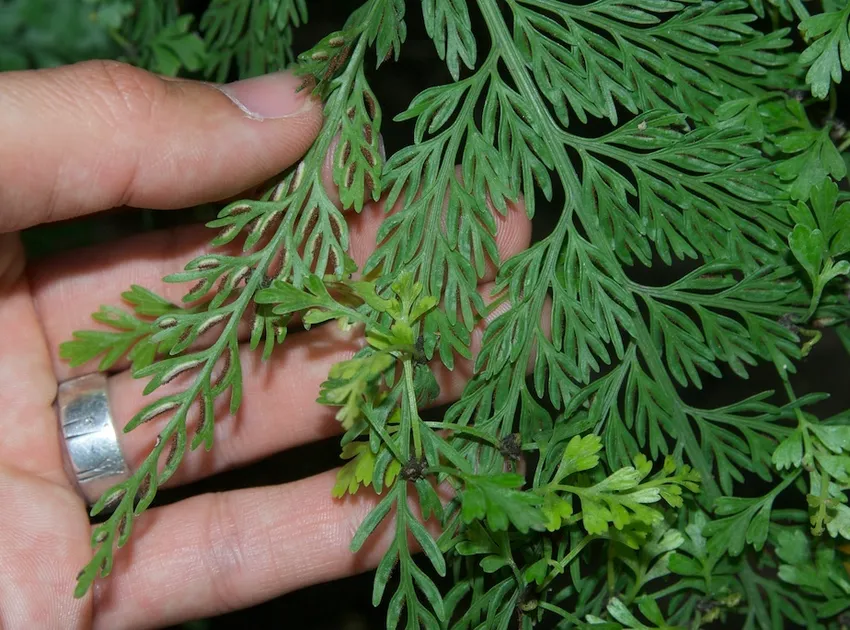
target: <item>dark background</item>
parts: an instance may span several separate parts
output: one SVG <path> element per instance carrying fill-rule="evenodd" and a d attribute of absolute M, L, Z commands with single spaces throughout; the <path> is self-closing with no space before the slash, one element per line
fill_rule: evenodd
<path fill-rule="evenodd" d="M 229 628 L 262 627 L 306 628 L 318 630 L 363 630 L 385 628 L 385 609 L 371 607 L 372 574 L 307 588 L 249 609 L 177 627 L 216 630 Z M 408 36 L 399 62 L 383 64 L 379 71 L 370 71 L 370 82 L 380 101 L 384 115 L 383 136 L 389 154 L 408 144 L 412 136 L 412 122 L 392 123 L 393 116 L 405 110 L 411 99 L 425 87 L 450 81 L 450 76 L 426 35 L 416 3 L 408 3 Z M 215 206 L 175 212 L 153 212 L 124 209 L 72 222 L 40 227 L 24 234 L 30 256 L 36 258 L 61 250 L 119 238 L 136 232 L 165 228 L 182 223 L 203 220 L 215 212 Z M 336 438 L 280 454 L 245 468 L 227 473 L 181 488 L 162 492 L 157 503 L 171 502 L 192 494 L 283 483 L 306 477 L 339 465 L 339 446 Z M 848 357 L 834 336 L 828 334 L 802 364 L 794 383 L 799 396 L 810 391 L 840 392 L 818 408 L 823 417 L 847 408 L 850 401 L 846 385 Z M 758 391 L 781 388 L 772 365 L 762 365 L 753 370 L 749 382 L 733 377 L 718 380 L 706 377 L 703 391 L 689 390 L 684 394 L 689 402 L 718 406 Z M 309 23 L 297 30 L 294 49 L 300 53 L 330 32 L 340 28 L 351 10 L 361 3 L 349 0 L 309 0 Z M 668 268 L 659 264 L 651 268 L 634 268 L 630 273 L 648 284 L 662 284 L 682 274 L 684 264 Z M 557 198 L 550 204 L 540 200 L 535 221 L 535 234 L 545 234 L 557 218 L 560 204 Z M 476 24 L 479 52 L 489 47 L 486 30 Z M 581 133 L 593 135 L 607 130 L 605 123 L 589 124 Z M 202 11 L 206 1 L 186 2 L 193 11 Z M 753 484 L 745 494 L 762 494 L 757 484 Z M 8 1 L 0 0 L 1 11 Z"/>

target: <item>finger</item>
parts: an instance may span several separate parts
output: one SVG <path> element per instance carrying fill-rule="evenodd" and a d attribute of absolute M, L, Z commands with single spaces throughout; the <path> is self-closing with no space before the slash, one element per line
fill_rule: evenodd
<path fill-rule="evenodd" d="M 336 471 L 329 471 L 309 478 L 278 486 L 202 495 L 165 507 L 150 510 L 138 521 L 130 548 L 117 553 L 113 575 L 96 585 L 94 629 L 107 629 L 163 627 L 187 619 L 211 616 L 246 607 L 303 587 L 360 573 L 376 566 L 394 535 L 391 519 L 385 519 L 358 555 L 349 550 L 354 532 L 376 503 L 376 496 L 365 492 L 338 502 L 331 497 Z"/>
<path fill-rule="evenodd" d="M 127 308 L 119 296 L 133 284 L 149 288 L 178 304 L 186 290 L 186 285 L 164 283 L 161 278 L 180 269 L 189 261 L 207 251 L 211 231 L 201 226 L 184 226 L 179 228 L 134 236 L 115 243 L 64 253 L 33 265 L 29 271 L 33 298 L 51 351 L 55 373 L 60 381 L 91 371 L 91 365 L 74 369 L 59 357 L 58 350 L 61 343 L 70 339 L 75 331 L 94 328 L 90 315 L 102 305 Z M 496 213 L 497 232 L 495 238 L 500 256 L 505 259 L 525 249 L 531 239 L 531 225 L 521 203 L 511 207 L 505 216 Z M 361 214 L 351 216 L 349 223 L 352 258 L 361 266 L 375 249 L 376 235 L 385 215 L 382 204 L 368 204 Z M 492 281 L 495 276 L 495 266 L 489 265 L 482 281 Z M 225 253 L 237 254 L 240 248 L 232 246 Z M 114 369 L 126 369 L 126 363 L 120 363 Z M 215 331 L 211 331 L 206 337 L 214 339 Z"/>
<path fill-rule="evenodd" d="M 242 405 L 236 417 L 230 416 L 224 408 L 215 425 L 215 447 L 210 452 L 200 449 L 188 452 L 170 484 L 175 485 L 195 480 L 254 461 L 284 450 L 340 434 L 342 430 L 335 416 L 337 410 L 316 402 L 320 387 L 334 364 L 352 357 L 363 345 L 362 331 L 342 332 L 333 324 L 288 336 L 285 351 L 276 354 L 267 362 L 262 362 L 255 352 L 243 347 L 240 354 L 243 377 L 243 394 Z M 124 426 L 148 400 L 143 394 L 145 383 L 125 372 L 109 378 L 109 397 L 117 426 Z M 164 418 L 152 420 L 121 436 L 122 449 L 132 470 L 136 470 L 148 454 L 168 420 Z M 457 358 L 453 371 L 446 369 L 438 359 L 431 363 L 441 393 L 433 405 L 442 405 L 457 399 L 473 372 L 473 361 Z M 476 327 L 472 335 L 471 351 L 477 355 L 487 319 Z M 157 392 L 159 396 L 186 388 L 186 382 L 176 379 Z M 494 285 L 486 284 L 479 288 L 486 301 Z M 490 317 L 495 318 L 507 305 L 501 305 Z"/>
<path fill-rule="evenodd" d="M 80 498 L 68 484 L 62 485 L 40 477 L 35 470 L 27 472 L 8 467 L 15 461 L 0 457 L 0 532 L 0 627 L 10 630 L 24 628 L 51 630 L 80 630 L 91 626 L 81 620 L 90 620 L 91 602 L 73 599 L 72 594 L 75 574 L 92 556 L 87 542 L 91 540 L 90 523 Z M 42 436 L 38 443 L 43 448 L 47 436 Z"/>
<path fill-rule="evenodd" d="M 43 338 L 30 297 L 26 279 L 21 272 L 19 261 L 23 258 L 23 248 L 17 234 L 0 234 L 0 384 L 0 463 L 55 480 L 62 480 L 63 476 L 57 465 L 61 466 L 59 427 L 52 406 L 57 387 L 50 369 L 50 355 Z"/>
<path fill-rule="evenodd" d="M 0 73 L 0 228 L 3 232 L 125 205 L 155 208 L 185 207 L 230 196 L 289 167 L 309 147 L 322 124 L 321 109 L 306 91 L 295 92 L 301 80 L 283 72 L 220 87 L 188 80 L 165 80 L 143 70 L 115 62 L 94 61 L 54 69 Z"/>

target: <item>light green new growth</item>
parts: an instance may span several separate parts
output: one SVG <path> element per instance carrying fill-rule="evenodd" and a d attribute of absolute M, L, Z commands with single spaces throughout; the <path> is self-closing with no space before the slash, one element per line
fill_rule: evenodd
<path fill-rule="evenodd" d="M 100 357 L 102 370 L 126 356 L 149 394 L 181 374 L 186 389 L 151 401 L 124 430 L 155 420 L 163 426 L 149 456 L 131 478 L 106 493 L 92 514 L 114 509 L 94 533 L 95 559 L 80 573 L 77 596 L 110 571 L 113 554 L 190 448 L 211 447 L 218 399 L 236 415 L 242 392 L 237 326 L 252 316 L 251 346 L 266 357 L 285 351 L 289 324 L 362 326 L 367 343 L 354 357 L 334 366 L 317 397 L 338 411 L 344 461 L 333 494 L 375 492 L 382 497 L 353 537 L 356 552 L 380 523 L 393 516 L 395 534 L 374 578 L 373 604 L 387 604 L 387 628 L 477 630 L 517 627 L 696 628 L 715 621 L 725 627 L 773 629 L 795 625 L 836 630 L 847 625 L 850 586 L 840 547 L 850 538 L 850 426 L 846 412 L 822 420 L 812 408 L 824 394 L 795 395 L 791 382 L 801 359 L 834 330 L 850 349 L 846 277 L 850 271 L 850 197 L 846 190 L 848 138 L 835 85 L 850 68 L 850 5 L 843 1 L 561 0 L 368 0 L 335 32 L 298 57 L 298 71 L 324 102 L 325 128 L 306 156 L 261 198 L 230 203 L 211 224 L 214 245 L 242 242 L 242 255 L 202 255 L 166 281 L 194 284 L 179 307 L 135 286 L 124 296 L 133 311 L 104 308 L 94 317 L 111 330 L 80 332 L 61 351 L 75 366 Z M 115 22 L 116 36 L 133 42 L 139 63 L 166 70 L 193 69 L 221 79 L 234 68 L 244 77 L 283 65 L 307 8 L 302 1 L 212 0 L 195 33 L 176 3 L 139 3 Z M 398 61 L 406 36 L 405 19 L 421 19 L 453 81 L 424 88 L 396 120 L 414 122 L 413 142 L 384 161 L 379 136 L 384 121 L 367 60 Z M 439 420 L 422 412 L 440 393 L 430 366 L 470 356 L 471 331 L 489 311 L 477 289 L 489 260 L 498 263 L 497 303 L 510 303 L 486 328 L 471 383 Z M 499 262 L 495 217 L 522 201 L 530 218 L 555 213 L 552 229 L 523 253 Z M 345 215 L 381 198 L 388 210 L 374 252 L 355 281 Z M 777 389 L 714 405 L 694 402 L 693 390 L 746 378 L 762 364 L 775 368 Z M 330 150 L 340 205 L 328 198 L 320 172 Z M 435 539 L 412 505 L 443 528 Z M 208 348 L 193 343 L 209 329 L 218 335 Z M 97 0 L 102 16 L 125 3 Z M 436 482 L 449 484 L 452 499 L 438 497 Z M 799 29 L 805 46 L 794 48 L 790 29 Z"/>

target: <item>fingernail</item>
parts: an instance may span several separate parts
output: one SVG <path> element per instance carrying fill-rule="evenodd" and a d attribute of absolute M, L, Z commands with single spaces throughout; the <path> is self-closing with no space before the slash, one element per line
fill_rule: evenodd
<path fill-rule="evenodd" d="M 249 117 L 259 120 L 283 118 L 301 113 L 312 107 L 313 100 L 308 89 L 297 91 L 304 80 L 287 72 L 278 72 L 271 74 L 246 79 L 217 87 L 237 105 Z"/>

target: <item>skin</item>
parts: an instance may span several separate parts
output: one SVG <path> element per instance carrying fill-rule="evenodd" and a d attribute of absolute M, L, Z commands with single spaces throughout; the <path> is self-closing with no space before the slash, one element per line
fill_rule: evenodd
<path fill-rule="evenodd" d="M 136 524 L 130 544 L 117 552 L 113 574 L 82 599 L 72 598 L 76 574 L 91 558 L 89 521 L 86 507 L 63 469 L 57 419 L 53 407 L 58 382 L 94 370 L 93 365 L 73 371 L 58 358 L 58 347 L 74 330 L 92 328 L 91 314 L 101 304 L 120 306 L 120 292 L 136 282 L 178 301 L 185 287 L 163 284 L 161 279 L 201 252 L 212 234 L 200 225 L 143 235 L 27 265 L 17 232 L 34 225 L 125 206 L 167 209 L 228 198 L 259 184 L 299 160 L 322 127 L 321 104 L 291 93 L 296 80 L 284 74 L 248 89 L 256 100 L 291 99 L 288 116 L 261 119 L 248 115 L 213 85 L 169 80 L 114 62 L 90 62 L 51 70 L 0 74 L 0 384 L 0 629 L 149 628 L 242 608 L 309 585 L 350 575 L 376 566 L 390 531 L 381 532 L 356 556 L 348 550 L 351 536 L 376 499 L 367 493 L 340 501 L 330 498 L 336 470 L 279 486 L 200 495 L 172 505 L 151 509 Z M 244 353 L 245 402 L 237 417 L 217 421 L 214 450 L 190 452 L 171 484 L 181 484 L 340 432 L 332 412 L 314 402 L 330 365 L 351 355 L 360 343 L 357 332 L 344 336 L 330 325 L 293 333 L 267 367 Z M 135 381 L 120 366 L 109 377 L 109 394 L 117 424 L 122 427 L 141 405 L 143 382 Z M 384 209 L 380 202 L 351 217 L 352 256 L 361 264 L 371 251 Z M 505 218 L 497 215 L 499 250 L 504 259 L 528 246 L 531 228 L 521 209 L 512 209 Z M 152 423 L 120 438 L 130 467 L 139 465 L 161 425 Z M 453 374 L 437 369 L 444 403 L 458 396 L 472 367 L 460 361 Z M 491 266 L 479 289 L 489 296 L 495 271 Z"/>

